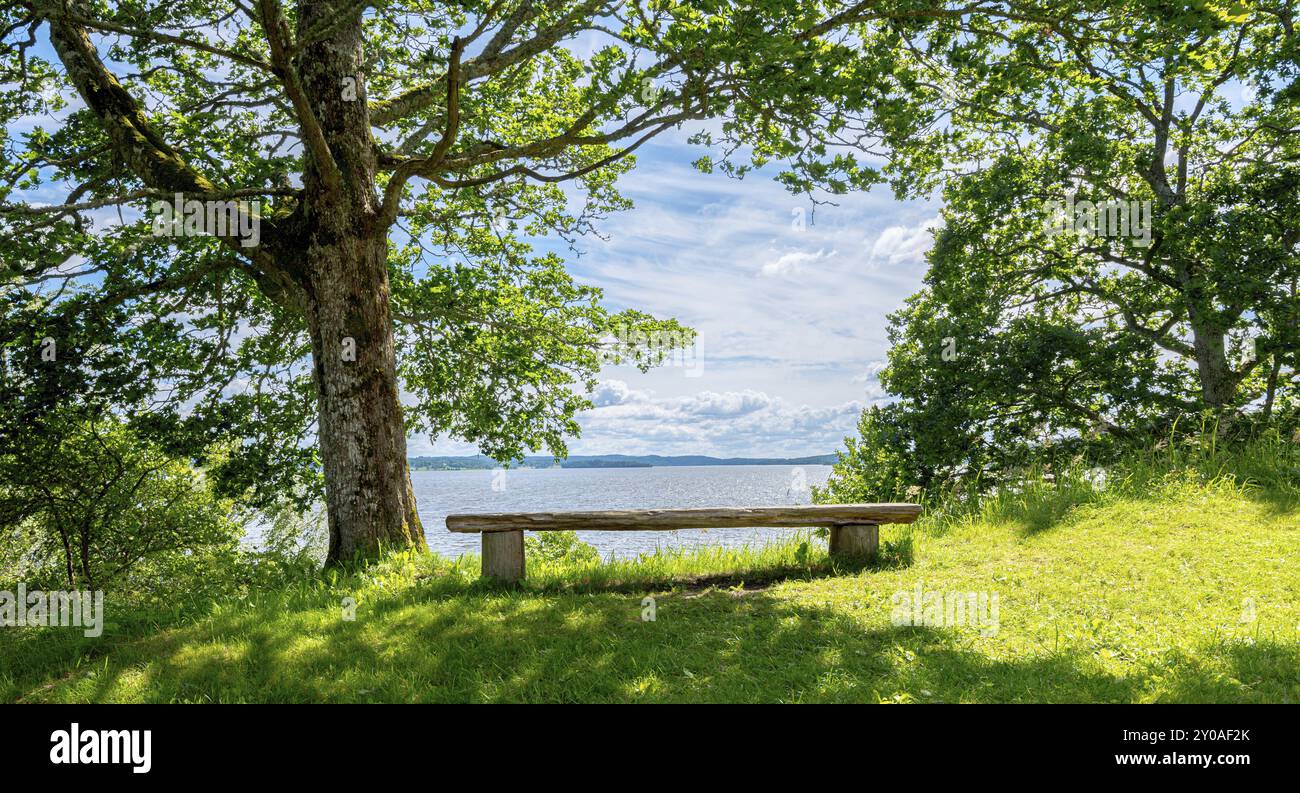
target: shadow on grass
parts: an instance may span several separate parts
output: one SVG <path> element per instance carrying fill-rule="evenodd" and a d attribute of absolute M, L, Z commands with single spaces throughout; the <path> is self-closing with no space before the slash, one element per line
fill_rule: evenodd
<path fill-rule="evenodd" d="M 700 574 L 646 575 L 634 573 L 623 577 L 605 572 L 609 567 L 594 568 L 588 576 L 577 575 L 539 582 L 526 581 L 519 585 L 500 585 L 485 580 L 474 585 L 487 590 L 519 590 L 543 594 L 620 593 L 672 590 L 698 591 L 713 588 L 742 587 L 746 589 L 763 588 L 784 581 L 804 581 L 852 575 L 878 570 L 895 570 L 911 566 L 915 560 L 915 547 L 912 535 L 908 533 L 894 539 L 882 541 L 876 557 L 830 557 L 822 555 L 815 561 L 804 564 L 772 564 L 736 572 L 722 571 Z"/>
<path fill-rule="evenodd" d="M 1162 701 L 1189 703 L 1250 700 L 1280 704 L 1300 704 L 1300 644 L 1280 644 L 1273 642 L 1238 642 L 1226 643 L 1216 650 L 1224 662 L 1221 669 L 1181 654 L 1169 667 L 1169 693 Z"/>
<path fill-rule="evenodd" d="M 1076 509 L 1102 501 L 1102 494 L 1090 487 L 1072 486 L 1068 484 L 1059 487 L 1038 483 L 1025 493 L 1001 493 L 989 499 L 983 511 L 984 516 L 992 520 L 1013 522 L 1019 524 L 1026 535 L 1035 535 L 1045 533 L 1063 524 Z"/>
<path fill-rule="evenodd" d="M 1286 492 L 1260 487 L 1248 487 L 1243 494 L 1247 499 L 1260 505 L 1265 508 L 1267 517 L 1275 517 L 1300 513 L 1300 494 L 1292 492 Z"/>
<path fill-rule="evenodd" d="M 79 629 L 26 629 L 0 632 L 0 702 L 42 697 L 42 692 L 53 690 L 109 659 L 110 664 L 147 646 L 155 649 L 141 655 L 140 665 L 147 677 L 151 675 L 153 655 L 183 659 L 184 666 L 216 681 L 227 682 L 245 668 L 274 668 L 276 657 L 288 651 L 296 642 L 285 640 L 284 616 L 300 609 L 320 609 L 321 597 L 268 589 L 266 598 L 241 605 L 250 614 L 259 614 L 263 626 L 232 621 L 224 614 L 203 618 L 223 603 L 219 598 L 194 605 L 186 619 L 138 606 L 122 623 L 109 624 L 101 638 L 84 638 Z M 719 588 L 757 591 L 782 581 L 806 581 L 910 566 L 915 555 L 911 534 L 882 542 L 876 559 L 819 557 L 804 565 L 768 564 L 738 572 L 699 574 L 607 576 L 603 564 L 588 581 L 576 575 L 549 582 L 526 581 L 520 585 L 502 585 L 483 579 L 467 581 L 439 568 L 416 576 L 416 583 L 368 606 L 373 617 L 381 618 L 417 604 L 456 609 L 467 599 L 560 595 L 643 594 L 670 591 L 701 592 Z M 212 625 L 219 634 L 239 637 L 239 656 L 199 647 L 189 637 L 194 633 L 193 620 Z M 81 697 L 100 701 L 121 684 L 120 675 L 98 677 L 90 690 L 80 689 Z M 210 699 L 213 690 L 191 690 L 185 685 L 172 694 L 175 699 Z M 369 657 L 374 651 L 362 642 L 342 648 L 348 657 Z M 362 576 L 371 568 L 366 565 L 352 565 L 342 575 Z M 335 632 L 333 641 L 340 642 L 349 634 Z"/>
<path fill-rule="evenodd" d="M 630 597 L 612 593 L 570 598 L 540 598 L 534 593 L 467 591 L 455 598 L 406 597 L 360 606 L 356 621 L 255 611 L 235 614 L 114 648 L 87 678 L 57 681 L 31 698 L 107 700 L 133 698 L 155 701 L 466 701 L 470 702 L 761 701 L 1124 702 L 1152 698 L 1153 680 L 1161 681 L 1157 699 L 1175 701 L 1281 701 L 1300 697 L 1300 649 L 1291 644 L 1224 645 L 1206 657 L 1180 656 L 1126 677 L 1103 672 L 1085 649 L 995 659 L 972 630 L 903 627 L 867 629 L 854 615 L 757 591 L 678 592 L 658 596 L 655 620 L 643 622 L 642 591 Z"/>
<path fill-rule="evenodd" d="M 1063 488 L 1059 490 L 1040 489 L 1024 494 L 1000 494 L 987 500 L 983 509 L 976 513 L 981 520 L 1010 523 L 1018 526 L 1023 534 L 1030 536 L 1045 534 L 1067 523 L 1078 510 L 1088 506 L 1107 503 L 1105 493 L 1101 492 Z M 1265 518 L 1300 513 L 1300 496 L 1249 485 L 1239 490 L 1241 497 L 1265 508 Z M 1168 503 L 1168 498 L 1155 489 L 1147 493 L 1126 493 L 1119 497 L 1128 501 L 1155 504 Z M 941 529 L 934 533 L 940 536 L 945 532 Z"/>

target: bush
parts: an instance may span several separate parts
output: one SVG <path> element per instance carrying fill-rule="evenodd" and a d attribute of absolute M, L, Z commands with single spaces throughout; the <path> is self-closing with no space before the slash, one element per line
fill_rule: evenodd
<path fill-rule="evenodd" d="M 914 494 L 919 484 L 916 464 L 911 455 L 913 444 L 908 433 L 898 420 L 897 409 L 892 406 L 882 408 L 874 406 L 862 412 L 858 425 L 859 438 L 845 438 L 846 449 L 838 455 L 838 460 L 825 486 L 813 488 L 813 502 L 821 503 L 887 502 L 904 499 Z"/>
<path fill-rule="evenodd" d="M 200 473 L 141 440 L 117 421 L 102 419 L 64 423 L 57 438 L 0 457 L 0 580 L 22 580 L 41 587 L 56 582 L 75 589 L 114 589 L 160 594 L 175 592 L 182 578 L 197 579 L 225 575 L 238 561 L 243 525 L 233 517 L 234 503 L 216 497 Z"/>
<path fill-rule="evenodd" d="M 527 557 L 539 561 L 569 564 L 579 564 L 599 561 L 599 553 L 595 547 L 580 540 L 574 531 L 548 531 L 526 536 L 525 542 Z"/>

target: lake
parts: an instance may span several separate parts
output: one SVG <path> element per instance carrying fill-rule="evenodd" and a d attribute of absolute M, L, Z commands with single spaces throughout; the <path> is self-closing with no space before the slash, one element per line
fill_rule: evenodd
<path fill-rule="evenodd" d="M 810 503 L 810 487 L 826 483 L 831 466 L 768 465 L 764 466 L 696 466 L 628 468 L 572 468 L 410 472 L 418 510 L 431 550 L 452 557 L 481 550 L 478 534 L 454 534 L 446 530 L 445 517 L 452 513 L 507 512 L 644 508 L 785 505 Z M 597 548 L 603 557 L 629 558 L 658 548 L 758 544 L 789 536 L 789 529 L 716 529 L 708 531 L 578 531 L 579 537 Z"/>

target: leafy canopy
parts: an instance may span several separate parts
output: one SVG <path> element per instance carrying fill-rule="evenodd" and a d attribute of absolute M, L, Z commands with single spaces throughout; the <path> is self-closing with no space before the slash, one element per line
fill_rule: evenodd
<path fill-rule="evenodd" d="M 470 440 L 500 460 L 542 447 L 561 455 L 601 364 L 617 359 L 652 366 L 693 334 L 673 321 L 603 307 L 600 291 L 572 280 L 559 253 L 537 248 L 538 239 L 564 240 L 573 252 L 607 214 L 631 206 L 615 187 L 645 140 L 690 121 L 724 119 L 696 139 L 710 151 L 698 164 L 738 176 L 773 160 L 787 163 L 782 179 L 793 192 L 842 192 L 881 180 L 859 153 L 878 125 L 901 125 L 886 96 L 901 89 L 889 54 L 931 20 L 962 17 L 960 4 L 903 2 L 857 3 L 769 0 L 739 6 L 724 2 L 363 2 L 23 0 L 0 7 L 0 151 L 0 299 L 5 307 L 4 451 L 24 448 L 20 427 L 37 428 L 53 403 L 78 403 L 87 415 L 110 408 L 174 452 L 208 462 L 229 491 L 286 492 L 319 465 L 299 251 L 313 230 L 312 199 L 321 190 L 360 195 L 366 218 L 389 239 L 388 271 L 409 430 Z M 254 240 L 228 233 L 172 236 L 160 218 L 173 200 L 247 202 L 258 226 Z M 334 134 L 342 115 L 364 113 L 370 134 L 345 140 Z M 204 458 L 217 440 L 242 440 L 219 461 Z M 612 338 L 669 339 L 658 346 L 610 344 Z M 41 339 L 59 346 L 53 362 L 37 357 Z"/>

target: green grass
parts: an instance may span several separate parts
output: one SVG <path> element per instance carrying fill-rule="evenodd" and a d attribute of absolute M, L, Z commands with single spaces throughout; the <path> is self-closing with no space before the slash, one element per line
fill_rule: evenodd
<path fill-rule="evenodd" d="M 454 561 L 402 554 L 363 571 L 319 577 L 225 602 L 116 613 L 109 593 L 109 625 L 100 639 L 86 639 L 73 629 L 0 629 L 0 701 L 494 701 L 1211 702 L 1300 702 L 1300 497 L 1292 483 L 1294 457 L 1280 450 L 1267 465 L 1252 456 L 1146 460 L 1113 472 L 1102 490 L 1075 474 L 1031 482 L 972 504 L 935 505 L 915 527 L 885 527 L 883 560 L 865 567 L 831 565 L 821 540 L 800 533 L 783 545 L 756 550 L 663 554 L 636 563 L 531 564 L 526 587 L 504 591 L 478 581 L 476 558 Z M 927 592 L 978 592 L 998 595 L 999 629 L 987 637 L 976 627 L 895 626 L 891 620 L 893 594 L 914 591 L 919 582 Z M 642 597 L 656 597 L 656 621 L 642 621 Z M 357 600 L 355 622 L 341 619 L 344 597 Z"/>

